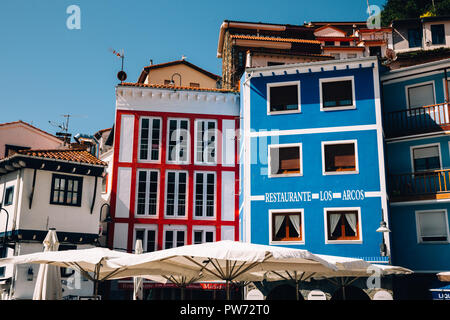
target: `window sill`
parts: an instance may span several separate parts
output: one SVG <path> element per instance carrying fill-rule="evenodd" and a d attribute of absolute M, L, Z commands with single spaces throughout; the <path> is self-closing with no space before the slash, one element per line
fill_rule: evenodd
<path fill-rule="evenodd" d="M 325 243 L 328 244 L 361 244 L 364 242 L 361 240 L 326 240 Z"/>
<path fill-rule="evenodd" d="M 274 178 L 291 177 L 299 177 L 304 175 L 301 173 L 293 173 L 291 174 L 269 174 L 268 177 L 270 178 Z"/>
<path fill-rule="evenodd" d="M 356 105 L 352 105 L 352 106 L 332 107 L 325 107 L 321 106 L 320 109 L 320 111 L 327 112 L 337 111 L 350 110 L 354 110 L 356 109 Z"/>
<path fill-rule="evenodd" d="M 270 241 L 269 244 L 272 245 L 304 245 L 305 243 L 305 241 Z"/>
<path fill-rule="evenodd" d="M 323 172 L 323 174 L 324 176 L 329 175 L 344 175 L 359 174 L 359 170 L 355 171 L 341 171 L 327 172 Z"/>
<path fill-rule="evenodd" d="M 275 115 L 292 114 L 297 114 L 301 113 L 301 110 L 290 110 L 288 111 L 277 111 L 267 112 L 267 115 Z"/>

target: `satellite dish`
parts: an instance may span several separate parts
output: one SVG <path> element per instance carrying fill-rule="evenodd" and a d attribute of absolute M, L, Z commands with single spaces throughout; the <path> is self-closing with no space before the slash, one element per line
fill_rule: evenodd
<path fill-rule="evenodd" d="M 395 61 L 397 59 L 397 55 L 396 55 L 395 51 L 389 48 L 387 48 L 385 53 L 387 58 L 392 61 Z"/>
<path fill-rule="evenodd" d="M 122 70 L 118 72 L 117 77 L 119 80 L 123 82 L 124 81 L 127 79 L 127 74 Z"/>

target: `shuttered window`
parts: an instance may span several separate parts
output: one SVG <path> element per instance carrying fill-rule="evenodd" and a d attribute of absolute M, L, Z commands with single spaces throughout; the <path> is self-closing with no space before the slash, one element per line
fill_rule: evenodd
<path fill-rule="evenodd" d="M 413 158 L 414 172 L 426 171 L 431 170 L 436 170 L 441 168 L 440 161 L 440 154 L 438 144 L 433 146 L 421 147 L 413 148 L 412 150 L 413 154 Z"/>
<path fill-rule="evenodd" d="M 418 225 L 417 231 L 418 229 L 419 242 L 448 242 L 448 221 L 447 214 L 445 210 L 438 210 L 434 211 L 428 211 L 416 212 L 416 220 Z"/>
<path fill-rule="evenodd" d="M 357 171 L 355 147 L 355 143 L 341 143 L 337 144 L 324 144 L 324 151 L 325 173 L 347 171 L 345 172 L 350 172 Z"/>
<path fill-rule="evenodd" d="M 419 108 L 424 106 L 433 105 L 435 104 L 434 87 L 432 83 L 429 84 L 411 87 L 407 87 L 408 99 L 408 104 L 409 108 Z"/>
<path fill-rule="evenodd" d="M 288 146 L 269 146 L 270 163 L 269 174 L 273 175 L 301 174 L 301 146 L 299 143 L 298 145 Z"/>

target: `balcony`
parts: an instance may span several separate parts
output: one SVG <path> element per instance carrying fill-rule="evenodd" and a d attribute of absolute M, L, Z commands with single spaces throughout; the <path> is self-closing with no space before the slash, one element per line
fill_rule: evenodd
<path fill-rule="evenodd" d="M 391 202 L 411 201 L 424 200 L 443 199 L 450 198 L 450 169 L 442 169 L 438 170 L 401 174 L 389 175 L 389 194 Z"/>
<path fill-rule="evenodd" d="M 449 107 L 450 103 L 442 103 L 439 104 L 385 113 L 384 116 L 384 130 L 386 138 L 390 138 L 442 131 L 449 130 L 450 128 Z"/>

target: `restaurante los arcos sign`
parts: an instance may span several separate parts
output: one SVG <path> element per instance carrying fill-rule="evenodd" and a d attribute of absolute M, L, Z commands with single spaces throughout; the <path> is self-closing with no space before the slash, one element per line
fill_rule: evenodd
<path fill-rule="evenodd" d="M 275 192 L 265 193 L 264 198 L 265 202 L 275 203 L 276 202 L 310 202 L 314 200 L 325 201 L 332 201 L 333 199 L 350 200 L 364 200 L 365 196 L 365 192 L 362 190 L 344 190 L 341 192 L 333 192 L 328 190 L 326 191 L 320 191 L 316 193 L 309 191 L 285 192 Z"/>

